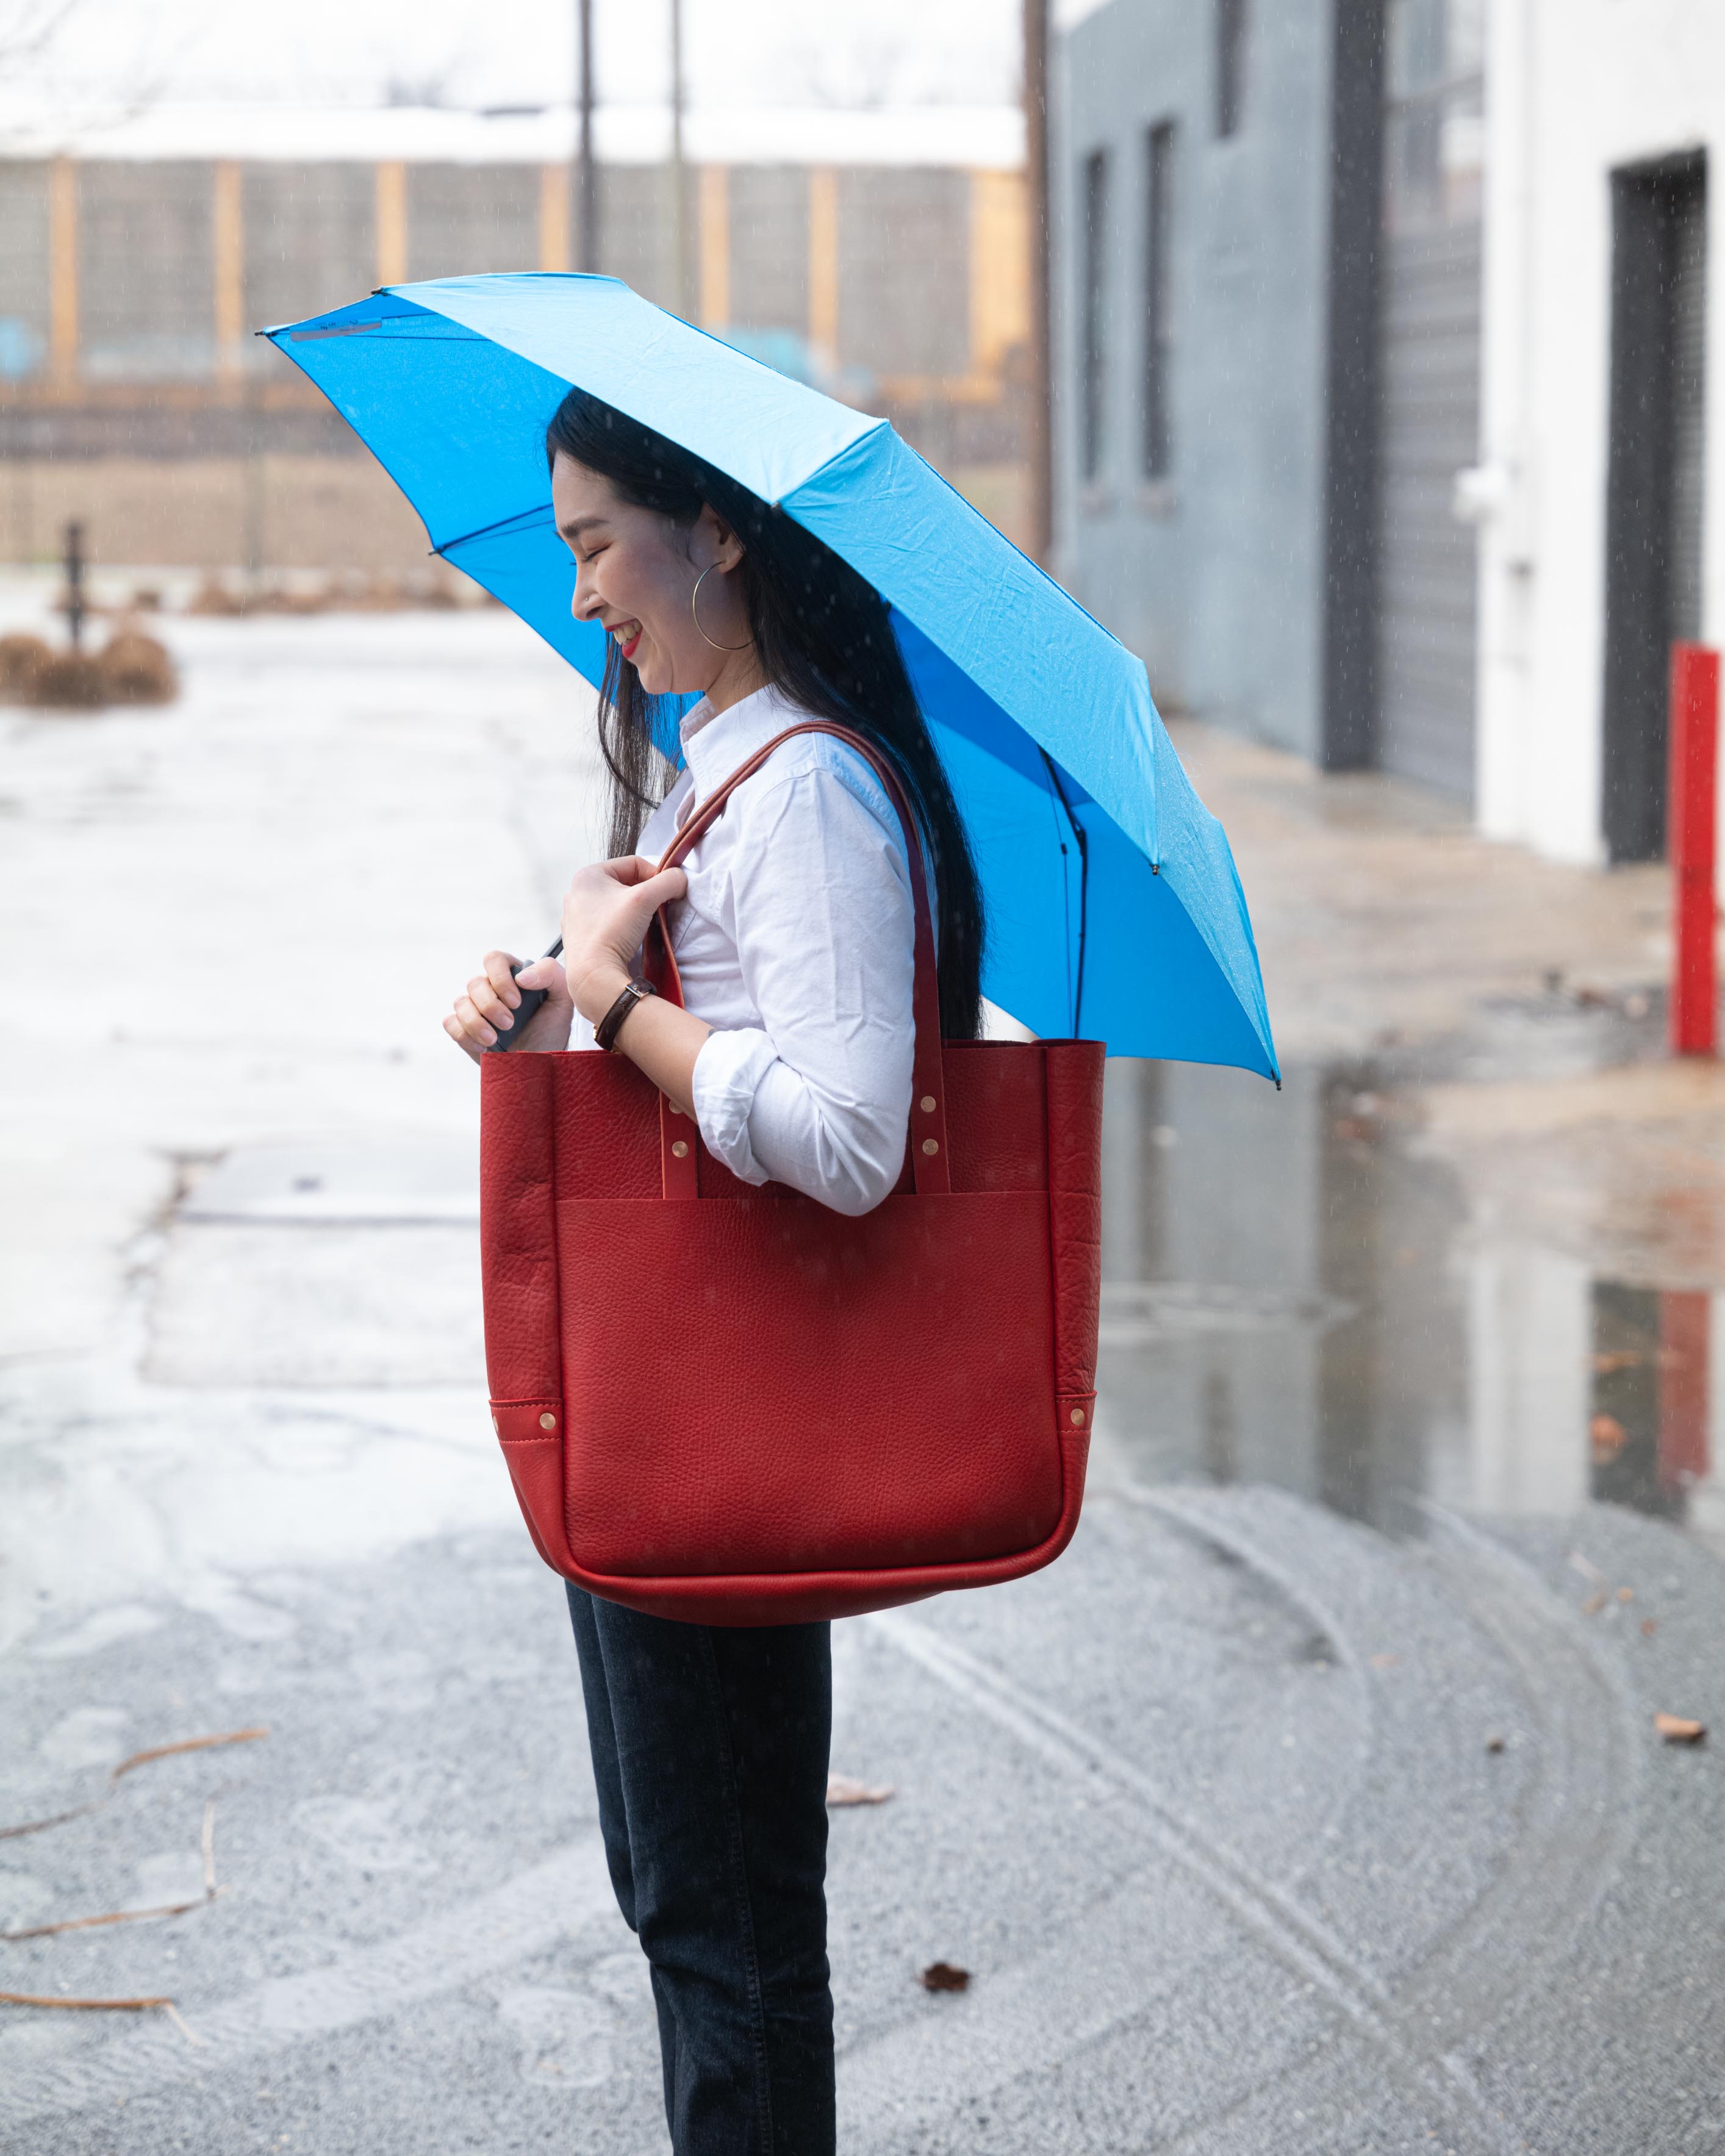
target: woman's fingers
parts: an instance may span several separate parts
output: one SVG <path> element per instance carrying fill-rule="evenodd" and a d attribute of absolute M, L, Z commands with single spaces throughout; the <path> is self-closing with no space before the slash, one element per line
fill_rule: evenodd
<path fill-rule="evenodd" d="M 598 865 L 599 871 L 618 883 L 632 886 L 645 882 L 656 873 L 656 865 L 647 857 L 637 855 L 624 855 L 615 857 Z"/>
<path fill-rule="evenodd" d="M 650 893 L 655 907 L 685 894 L 687 878 L 681 868 L 660 872 L 653 860 L 643 856 L 619 856 L 599 865 L 599 872 L 618 884 L 629 888 L 633 896 L 645 899 Z"/>
<path fill-rule="evenodd" d="M 485 1048 L 494 1045 L 497 1038 L 497 1031 L 470 993 L 457 998 L 454 1007 L 454 1015 L 467 1040 Z"/>
<path fill-rule="evenodd" d="M 572 1016 L 572 1002 L 564 968 L 557 959 L 537 959 L 521 966 L 519 977 L 511 970 L 519 963 L 508 952 L 493 950 L 483 960 L 483 970 L 470 981 L 442 1023 L 444 1032 L 475 1060 L 499 1044 L 554 1051 L 567 1045 Z M 545 991 L 545 1002 L 522 1026 L 520 1013 L 523 993 L 531 988 Z"/>
<path fill-rule="evenodd" d="M 687 890 L 687 877 L 682 868 L 674 868 L 661 872 L 652 869 L 651 864 L 642 864 L 651 871 L 635 886 L 635 895 L 643 905 L 655 911 L 684 896 Z"/>
<path fill-rule="evenodd" d="M 614 999 L 618 978 L 629 975 L 655 910 L 684 895 L 688 881 L 680 869 L 661 872 L 639 856 L 626 856 L 577 872 L 567 888 L 562 911 L 563 957 L 570 992 L 577 1007 L 591 1019 Z"/>
<path fill-rule="evenodd" d="M 512 1010 L 519 1005 L 520 994 L 511 970 L 519 962 L 511 954 L 498 950 L 487 953 L 482 963 L 486 978 L 506 1007 Z"/>
<path fill-rule="evenodd" d="M 567 976 L 561 959 L 554 957 L 539 958 L 524 967 L 516 978 L 518 988 L 544 990 L 551 1001 L 567 1000 Z"/>
<path fill-rule="evenodd" d="M 491 953 L 485 961 L 486 970 L 467 984 L 466 998 L 485 1021 L 505 1031 L 513 1024 L 513 1011 L 519 1004 L 521 994 L 509 973 L 510 962 L 502 953 Z M 501 978 L 500 982 L 493 970 L 494 961 L 501 963 Z"/>
<path fill-rule="evenodd" d="M 444 1030 L 470 1058 L 477 1061 L 485 1050 L 486 1043 L 470 1035 L 466 1024 L 458 1012 L 453 1012 L 442 1021 Z"/>

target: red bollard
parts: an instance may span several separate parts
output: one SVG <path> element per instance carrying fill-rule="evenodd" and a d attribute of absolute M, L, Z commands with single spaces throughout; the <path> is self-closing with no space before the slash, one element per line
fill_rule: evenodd
<path fill-rule="evenodd" d="M 1676 1055 L 1711 1055 L 1716 1050 L 1717 992 L 1715 880 L 1719 654 L 1699 644 L 1679 643 L 1672 646 L 1670 708 L 1667 846 L 1674 886 L 1674 962 L 1669 1005 L 1669 1045 Z"/>

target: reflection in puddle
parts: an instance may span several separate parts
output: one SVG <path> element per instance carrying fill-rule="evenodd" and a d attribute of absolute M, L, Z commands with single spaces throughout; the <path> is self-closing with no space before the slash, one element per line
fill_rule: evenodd
<path fill-rule="evenodd" d="M 1696 1291 L 1650 1289 L 1599 1281 L 1592 1286 L 1593 1380 L 1589 1428 L 1592 1495 L 1681 1520 L 1691 1491 L 1708 1476 L 1707 1364 L 1712 1297 Z"/>
<path fill-rule="evenodd" d="M 1630 1505 L 1682 1523 L 1712 1525 L 1709 1466 L 1722 1440 L 1708 1385 L 1709 1340 L 1721 1332 L 1725 1297 L 1598 1279 L 1579 1258 L 1519 1233 L 1514 1207 L 1481 1209 L 1454 1168 L 1409 1144 L 1418 1118 L 1366 1065 L 1294 1070 L 1281 1092 L 1233 1070 L 1120 1061 L 1110 1065 L 1104 1147 L 1103 1299 L 1099 1382 L 1110 1428 L 1137 1477 L 1271 1481 L 1386 1528 L 1405 1526 L 1420 1498 L 1497 1514 L 1563 1513 L 1593 1498 Z"/>

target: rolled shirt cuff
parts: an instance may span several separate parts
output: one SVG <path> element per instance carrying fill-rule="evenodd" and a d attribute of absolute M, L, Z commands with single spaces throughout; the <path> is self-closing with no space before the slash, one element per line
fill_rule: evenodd
<path fill-rule="evenodd" d="M 750 1140 L 749 1119 L 762 1078 L 778 1056 L 771 1040 L 761 1029 L 737 1028 L 711 1031 L 697 1054 L 693 1073 L 693 1103 L 700 1133 L 711 1154 L 742 1182 L 758 1186 L 769 1179 L 768 1173 L 757 1160 Z"/>

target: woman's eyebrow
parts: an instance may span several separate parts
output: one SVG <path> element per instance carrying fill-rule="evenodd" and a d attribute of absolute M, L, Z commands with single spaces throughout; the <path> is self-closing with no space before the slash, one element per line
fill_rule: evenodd
<path fill-rule="evenodd" d="M 573 518 L 557 527 L 559 534 L 572 544 L 578 541 L 583 532 L 604 523 L 605 520 L 601 515 Z"/>

